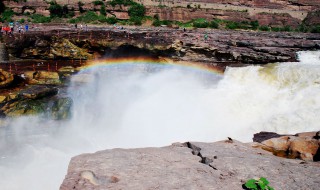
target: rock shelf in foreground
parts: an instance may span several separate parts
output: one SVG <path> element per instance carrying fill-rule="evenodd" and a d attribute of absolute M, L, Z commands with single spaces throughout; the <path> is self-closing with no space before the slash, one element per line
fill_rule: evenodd
<path fill-rule="evenodd" d="M 260 149 L 252 148 L 250 144 L 241 143 L 233 140 L 210 143 L 191 142 L 185 143 L 176 143 L 170 146 L 158 148 L 116 149 L 100 151 L 92 154 L 84 154 L 74 157 L 69 164 L 68 172 L 59 190 L 81 189 L 82 190 L 125 189 L 138 190 L 147 189 L 242 189 L 242 184 L 250 178 L 266 177 L 270 181 L 270 185 L 276 189 L 303 189 L 314 190 L 319 188 L 320 180 L 320 162 L 307 162 L 299 160 L 287 159 L 274 156 L 270 153 Z"/>

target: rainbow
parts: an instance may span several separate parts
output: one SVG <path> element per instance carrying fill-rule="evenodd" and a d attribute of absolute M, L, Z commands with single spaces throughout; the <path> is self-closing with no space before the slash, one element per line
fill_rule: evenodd
<path fill-rule="evenodd" d="M 190 69 L 197 71 L 200 71 L 215 74 L 221 75 L 224 73 L 223 69 L 217 67 L 211 66 L 205 65 L 207 64 L 200 63 L 181 61 L 175 61 L 168 59 L 163 58 L 159 59 L 155 59 L 148 57 L 128 57 L 124 58 L 111 58 L 107 59 L 90 61 L 86 63 L 86 65 L 81 67 L 80 69 L 81 71 L 85 71 L 94 70 L 98 68 L 104 67 L 134 64 L 147 64 L 156 65 L 171 66 Z"/>

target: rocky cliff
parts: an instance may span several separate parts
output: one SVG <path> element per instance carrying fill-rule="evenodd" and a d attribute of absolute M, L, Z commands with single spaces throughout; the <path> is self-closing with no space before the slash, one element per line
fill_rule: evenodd
<path fill-rule="evenodd" d="M 126 149 L 120 149 L 106 150 L 91 154 L 85 154 L 74 157 L 70 163 L 67 174 L 59 190 L 79 189 L 83 190 L 88 189 L 94 190 L 111 189 L 222 189 L 242 189 L 242 185 L 250 178 L 256 178 L 265 177 L 270 181 L 270 185 L 276 189 L 305 189 L 314 190 L 318 189 L 320 181 L 320 164 L 316 162 L 307 162 L 276 157 L 261 149 L 252 148 L 250 144 L 245 144 L 230 139 L 226 141 L 211 143 L 188 142 L 186 143 L 176 143 L 168 147 L 156 148 Z"/>
<path fill-rule="evenodd" d="M 267 0 L 243 0 L 239 1 L 227 0 L 212 0 L 214 1 L 202 0 L 193 1 L 185 0 L 166 0 L 162 1 L 142 0 L 137 0 L 137 2 L 145 5 L 147 9 L 146 15 L 151 16 L 158 15 L 160 19 L 165 20 L 189 21 L 194 18 L 221 19 L 235 21 L 253 21 L 257 20 L 262 25 L 267 25 L 276 27 L 289 25 L 290 26 L 297 27 L 306 18 L 309 13 L 319 10 L 320 6 L 318 0 L 283 0 L 279 1 Z M 13 1 L 4 1 L 7 6 L 13 9 L 16 13 L 21 14 L 27 13 L 49 15 L 49 4 L 44 1 L 38 0 L 29 0 L 25 2 L 21 1 L 17 2 Z M 120 6 L 112 7 L 111 5 L 106 7 L 108 14 L 118 17 L 120 19 L 129 19 L 126 7 Z M 68 5 L 68 8 L 76 10 L 76 15 L 79 15 L 79 5 L 77 0 L 69 0 L 67 1 L 57 0 L 58 3 L 62 5 Z M 81 7 L 85 10 L 99 11 L 101 7 L 100 5 L 94 5 L 93 0 L 82 0 L 83 6 Z M 318 16 L 316 20 L 320 20 Z"/>
<path fill-rule="evenodd" d="M 100 58 L 108 56 L 119 56 L 123 55 L 130 56 L 138 56 L 143 55 L 157 58 L 164 57 L 174 59 L 178 61 L 192 61 L 211 64 L 221 63 L 246 64 L 263 64 L 273 62 L 296 61 L 296 51 L 309 50 L 315 50 L 320 49 L 319 42 L 320 38 L 319 34 L 257 32 L 235 31 L 211 30 L 190 30 L 184 31 L 180 29 L 164 28 L 131 28 L 116 29 L 108 27 L 98 28 L 88 26 L 87 31 L 79 30 L 73 30 L 71 26 L 61 26 L 39 25 L 42 31 L 38 31 L 38 29 L 32 29 L 26 34 L 17 35 L 13 37 L 4 37 L 6 47 L 12 60 L 17 59 L 29 59 L 33 58 L 42 59 L 53 59 L 57 60 L 68 59 L 85 59 Z"/>

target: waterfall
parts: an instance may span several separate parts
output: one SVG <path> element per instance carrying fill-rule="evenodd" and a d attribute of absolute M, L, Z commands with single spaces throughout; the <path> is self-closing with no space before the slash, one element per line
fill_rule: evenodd
<path fill-rule="evenodd" d="M 72 78 L 68 93 L 73 99 L 74 103 L 71 120 L 65 121 L 51 121 L 36 117 L 26 117 L 7 120 L 9 127 L 0 129 L 0 188 L 5 189 L 28 189 L 33 190 L 48 189 L 57 190 L 61 183 L 67 170 L 68 163 L 71 157 L 79 154 L 111 148 L 125 148 L 155 146 L 164 146 L 176 142 L 194 141 L 211 142 L 224 139 L 229 137 L 246 142 L 250 141 L 254 133 L 262 131 L 271 131 L 281 133 L 291 133 L 319 130 L 320 100 L 320 52 L 299 52 L 300 62 L 294 63 L 276 63 L 263 66 L 252 66 L 232 68 L 227 68 L 223 75 L 201 72 L 190 69 L 182 69 L 173 67 L 149 66 L 136 67 L 128 62 L 127 66 L 101 67 L 81 72 Z"/>

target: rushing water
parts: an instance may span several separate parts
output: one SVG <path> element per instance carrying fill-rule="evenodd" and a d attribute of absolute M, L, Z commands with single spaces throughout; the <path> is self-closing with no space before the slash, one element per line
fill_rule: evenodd
<path fill-rule="evenodd" d="M 71 157 L 83 153 L 117 147 L 139 147 L 168 145 L 174 142 L 197 141 L 203 141 L 212 142 L 230 137 L 243 141 L 251 141 L 253 133 L 261 131 L 272 131 L 280 133 L 293 133 L 320 129 L 319 117 L 320 113 L 320 52 L 303 52 L 299 54 L 301 61 L 297 63 L 270 64 L 264 67 L 258 66 L 251 66 L 239 68 L 228 68 L 223 75 L 190 69 L 153 65 L 138 66 L 128 64 L 124 66 L 100 67 L 96 69 L 84 71 L 73 77 L 69 90 L 69 95 L 74 99 L 73 116 L 69 121 L 50 121 L 35 117 L 25 117 L 8 121 L 9 126 L 0 130 L 0 189 L 9 190 L 43 190 L 54 190 L 58 189 L 67 171 L 67 167 Z"/>

